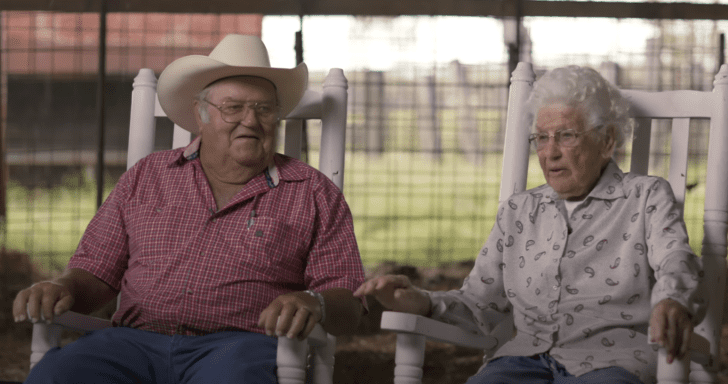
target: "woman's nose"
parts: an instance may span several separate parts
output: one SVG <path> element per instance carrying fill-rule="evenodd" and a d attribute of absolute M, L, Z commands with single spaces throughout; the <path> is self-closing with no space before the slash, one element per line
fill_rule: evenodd
<path fill-rule="evenodd" d="M 550 137 L 546 145 L 543 149 L 544 154 L 547 156 L 551 158 L 555 157 L 559 157 L 561 154 L 561 149 L 554 136 Z"/>

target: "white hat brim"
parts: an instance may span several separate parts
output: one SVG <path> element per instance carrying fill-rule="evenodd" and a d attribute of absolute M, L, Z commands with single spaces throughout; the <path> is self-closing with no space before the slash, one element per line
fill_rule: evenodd
<path fill-rule="evenodd" d="M 306 90 L 308 79 L 308 70 L 306 64 L 302 63 L 293 69 L 262 67 L 232 66 L 203 55 L 191 55 L 176 60 L 166 67 L 159 77 L 157 91 L 160 105 L 170 119 L 182 128 L 195 134 L 199 133 L 193 110 L 194 106 L 194 97 L 207 86 L 215 81 L 232 76 L 254 76 L 264 78 L 270 81 L 275 85 L 279 104 L 281 108 L 281 116 L 284 117 L 290 113 L 299 102 Z"/>

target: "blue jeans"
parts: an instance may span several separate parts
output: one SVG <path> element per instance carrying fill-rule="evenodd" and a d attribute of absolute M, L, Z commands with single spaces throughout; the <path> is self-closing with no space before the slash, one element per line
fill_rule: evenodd
<path fill-rule="evenodd" d="M 219 384 L 234 383 L 257 384 L 277 384 L 276 371 L 277 339 L 261 334 L 246 332 L 223 332 L 200 336 L 170 336 L 124 327 L 116 327 L 101 330 L 87 334 L 65 347 L 51 349 L 29 374 L 25 383 L 89 383 L 94 384 L 117 383 L 155 383 L 159 384 L 196 383 L 210 383 Z"/>
<path fill-rule="evenodd" d="M 612 367 L 595 370 L 578 377 L 574 376 L 567 372 L 564 366 L 559 363 L 548 354 L 544 353 L 531 357 L 519 356 L 498 358 L 491 361 L 479 372 L 468 380 L 465 384 L 603 384 L 643 384 L 637 376 L 620 367 Z"/>

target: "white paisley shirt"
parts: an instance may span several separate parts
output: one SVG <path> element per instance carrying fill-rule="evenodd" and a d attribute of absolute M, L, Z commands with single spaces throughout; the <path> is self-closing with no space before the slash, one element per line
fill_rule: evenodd
<path fill-rule="evenodd" d="M 432 317 L 480 333 L 489 332 L 494 314 L 512 316 L 517 331 L 514 339 L 501 341 L 502 345 L 492 358 L 504 356 L 528 356 L 547 352 L 576 376 L 601 368 L 620 366 L 637 375 L 644 383 L 653 383 L 656 366 L 656 347 L 648 345 L 647 329 L 652 307 L 661 300 L 671 298 L 684 305 L 698 321 L 705 308 L 698 292 L 702 275 L 702 264 L 689 247 L 686 229 L 669 183 L 662 178 L 623 173 L 614 162 L 610 162 L 596 185 L 584 201 L 569 214 L 552 188 L 544 185 L 512 196 L 500 205 L 496 222 L 461 289 L 447 292 L 429 292 L 432 302 Z"/>

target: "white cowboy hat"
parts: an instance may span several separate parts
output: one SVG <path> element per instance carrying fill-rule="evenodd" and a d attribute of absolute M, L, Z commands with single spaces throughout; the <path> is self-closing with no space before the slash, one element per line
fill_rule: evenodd
<path fill-rule="evenodd" d="M 308 72 L 307 66 L 303 63 L 292 69 L 271 67 L 267 50 L 261 39 L 256 36 L 231 34 L 222 39 L 208 56 L 192 55 L 179 58 L 167 66 L 159 77 L 157 91 L 160 105 L 170 119 L 182 128 L 195 134 L 200 133 L 193 113 L 194 103 L 194 96 L 214 81 L 231 76 L 254 76 L 267 79 L 275 85 L 282 116 L 287 116 L 299 102 L 307 88 Z"/>

